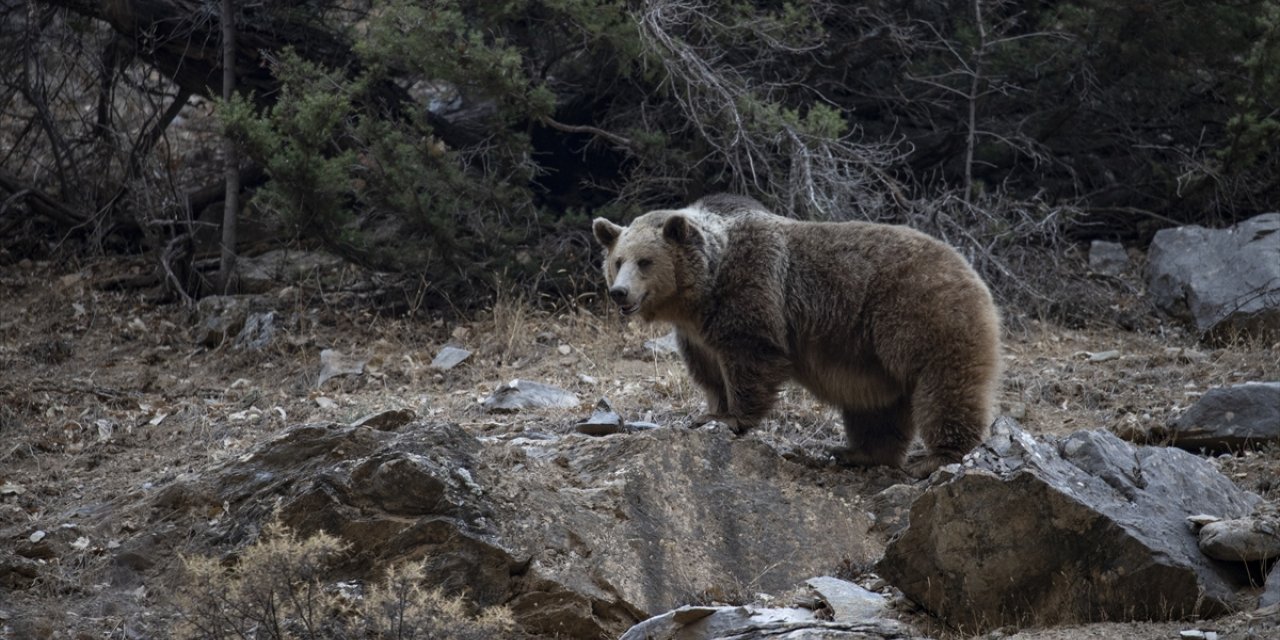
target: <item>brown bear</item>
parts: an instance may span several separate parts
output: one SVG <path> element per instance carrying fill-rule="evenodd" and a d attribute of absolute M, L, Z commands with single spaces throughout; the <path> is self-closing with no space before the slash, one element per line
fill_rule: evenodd
<path fill-rule="evenodd" d="M 863 222 L 818 223 L 796 221 L 770 213 L 756 201 L 741 196 L 719 195 L 705 198 L 683 209 L 651 211 L 624 228 L 600 217 L 593 222 L 593 233 L 606 250 L 604 266 L 610 296 L 624 314 L 674 324 L 681 353 L 693 380 L 705 391 L 709 413 L 697 422 L 721 421 L 740 434 L 757 425 L 772 407 L 781 384 L 792 379 L 843 413 L 848 445 L 833 452 L 843 464 L 904 466 L 911 475 L 925 476 L 941 465 L 959 460 L 983 439 L 993 418 L 992 407 L 1001 367 L 999 318 L 989 290 L 964 258 L 945 243 L 907 227 Z M 907 448 L 918 433 L 927 448 L 923 455 L 907 463 Z"/>

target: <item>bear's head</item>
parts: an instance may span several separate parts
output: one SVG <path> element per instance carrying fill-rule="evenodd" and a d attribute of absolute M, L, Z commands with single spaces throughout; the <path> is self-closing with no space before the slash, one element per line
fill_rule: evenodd
<path fill-rule="evenodd" d="M 664 320 L 680 320 L 706 263 L 701 259 L 704 238 L 696 223 L 684 211 L 654 211 L 639 217 L 627 228 L 598 217 L 593 223 L 594 235 L 606 251 L 603 267 L 611 298 L 619 307 L 623 315 L 639 314 L 645 321 Z"/>

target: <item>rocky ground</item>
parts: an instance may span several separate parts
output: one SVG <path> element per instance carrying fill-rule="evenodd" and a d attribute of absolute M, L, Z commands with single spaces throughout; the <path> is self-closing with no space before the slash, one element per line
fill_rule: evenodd
<path fill-rule="evenodd" d="M 329 477 L 349 458 L 446 449 L 466 458 L 439 491 L 452 543 L 421 533 L 414 548 L 467 557 L 497 568 L 491 588 L 472 595 L 512 606 L 524 622 L 551 611 L 530 629 L 579 637 L 616 633 L 638 618 L 682 604 L 786 599 L 808 576 L 838 575 L 893 596 L 894 591 L 869 572 L 893 531 L 876 496 L 908 479 L 896 470 L 842 470 L 826 463 L 822 451 L 842 437 L 835 416 L 798 389 L 786 389 L 780 408 L 762 428 L 737 441 L 723 429 L 688 430 L 701 400 L 674 356 L 645 346 L 665 329 L 624 323 L 604 309 L 541 312 L 515 297 L 473 317 L 456 321 L 374 315 L 351 292 L 367 289 L 367 276 L 334 264 L 268 288 L 248 305 L 272 313 L 271 328 L 238 340 L 205 323 L 226 311 L 151 304 L 138 294 L 101 288 L 145 264 L 106 258 L 76 263 L 20 263 L 0 268 L 0 570 L 0 638 L 166 638 L 180 553 L 221 556 L 252 538 L 267 502 L 275 498 L 303 529 L 316 492 L 304 485 L 243 480 L 284 458 L 318 455 L 298 444 L 307 432 L 270 444 L 289 428 L 308 423 L 347 425 L 386 409 L 409 409 L 413 416 L 366 437 L 326 430 L 326 452 L 300 473 Z M 1155 434 L 1210 389 L 1251 381 L 1280 381 L 1280 346 L 1254 342 L 1205 347 L 1176 325 L 1152 321 L 1139 334 L 1105 327 L 1072 329 L 1011 316 L 1000 409 L 1034 435 L 1065 435 L 1081 429 L 1103 429 L 1131 438 Z M 1116 622 L 989 632 L 988 638 L 1171 638 L 1195 630 L 1242 638 L 1280 632 L 1243 602 L 1239 611 L 1216 619 L 1133 623 Z M 1210 459 L 1235 485 L 1280 505 L 1280 447 L 1273 445 Z M 573 407 L 491 414 L 481 403 L 501 385 L 515 378 L 559 385 L 581 400 Z M 573 432 L 602 397 L 626 420 L 657 424 L 652 431 L 597 438 Z M 894 615 L 936 638 L 968 637 L 898 600 Z M 389 523 L 409 517 L 393 494 L 358 495 Z M 471 357 L 447 371 L 430 365 L 445 344 L 468 349 Z M 718 539 L 740 540 L 741 566 L 725 566 Z M 815 489 L 840 499 L 840 511 L 814 514 Z M 419 442 L 429 429 L 450 434 L 451 442 Z M 416 457 L 419 471 L 454 462 Z M 667 557 L 662 581 L 644 564 Z M 471 486 L 479 507 L 457 507 Z M 716 484 L 729 475 L 748 479 L 748 485 Z M 381 553 L 404 555 L 392 536 Z M 336 493 L 364 491 L 335 480 Z M 663 522 L 670 530 L 641 530 L 649 522 Z M 358 574 L 359 558 L 345 568 Z"/>

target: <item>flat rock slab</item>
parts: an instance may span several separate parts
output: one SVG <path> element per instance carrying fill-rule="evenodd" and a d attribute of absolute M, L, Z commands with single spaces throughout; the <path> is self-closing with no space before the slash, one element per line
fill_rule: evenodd
<path fill-rule="evenodd" d="M 1151 243 L 1148 256 L 1148 290 L 1157 306 L 1170 315 L 1189 321 L 1207 340 L 1229 339 L 1235 335 L 1280 336 L 1280 213 L 1267 213 L 1247 220 L 1227 229 L 1209 229 L 1193 225 L 1158 231 Z"/>
<path fill-rule="evenodd" d="M 922 637 L 907 626 L 893 620 L 877 619 L 858 621 L 826 621 L 818 619 L 811 610 L 799 608 L 770 608 L 747 605 L 718 607 L 686 606 L 646 620 L 633 627 L 621 636 L 620 640 L 875 640 L 907 640 Z"/>
<path fill-rule="evenodd" d="M 809 578 L 806 583 L 831 608 L 833 620 L 839 622 L 863 622 L 875 619 L 883 615 L 888 605 L 887 599 L 883 596 L 850 582 L 829 576 Z"/>
<path fill-rule="evenodd" d="M 439 371 L 447 371 L 453 369 L 471 356 L 472 352 L 462 348 L 451 346 L 445 346 L 439 351 L 430 364 L 429 368 Z"/>
<path fill-rule="evenodd" d="M 490 413 L 511 413 L 530 409 L 553 408 L 574 408 L 580 404 L 579 398 L 571 392 L 556 386 L 526 380 L 516 379 L 501 386 L 483 401 L 483 407 Z"/>
<path fill-rule="evenodd" d="M 1262 499 L 1237 487 L 1205 460 L 1180 449 L 1131 445 L 1104 431 L 1081 431 L 1064 438 L 1034 438 L 1005 417 L 999 419 L 988 441 L 959 464 L 940 469 L 911 510 L 909 528 L 888 547 L 877 572 L 909 597 L 959 629 L 988 629 L 1008 625 L 1049 625 L 1100 620 L 1159 620 L 1227 613 L 1248 578 L 1242 566 L 1215 562 L 1202 554 L 1187 518 L 1197 513 L 1229 518 L 1248 516 Z"/>
<path fill-rule="evenodd" d="M 1209 390 L 1182 415 L 1170 421 L 1165 434 L 1175 445 L 1193 451 L 1204 449 L 1216 451 L 1238 450 L 1243 447 L 1280 441 L 1280 382 L 1256 382 Z"/>

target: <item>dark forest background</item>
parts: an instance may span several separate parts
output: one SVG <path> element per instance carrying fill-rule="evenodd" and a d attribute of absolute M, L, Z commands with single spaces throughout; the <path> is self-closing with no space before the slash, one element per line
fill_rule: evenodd
<path fill-rule="evenodd" d="M 1007 302 L 1060 310 L 1054 274 L 1068 248 L 1098 237 L 1141 246 L 1157 229 L 1187 223 L 1221 225 L 1274 208 L 1280 193 L 1280 2 L 1267 0 L 802 2 L 680 0 L 402 1 L 0 0 L 0 263 L 70 252 L 136 253 L 155 266 L 146 283 L 173 300 L 189 300 L 235 286 L 217 275 L 227 177 L 233 178 L 239 255 L 282 244 L 327 249 L 368 267 L 424 284 L 441 304 L 465 308 L 507 282 L 562 300 L 597 288 L 588 221 L 599 214 L 622 221 L 648 208 L 679 204 L 721 189 L 752 195 L 784 215 L 807 219 L 859 219 L 911 224 L 960 246 Z M 234 90 L 223 97 L 225 25 L 234 26 Z"/>

